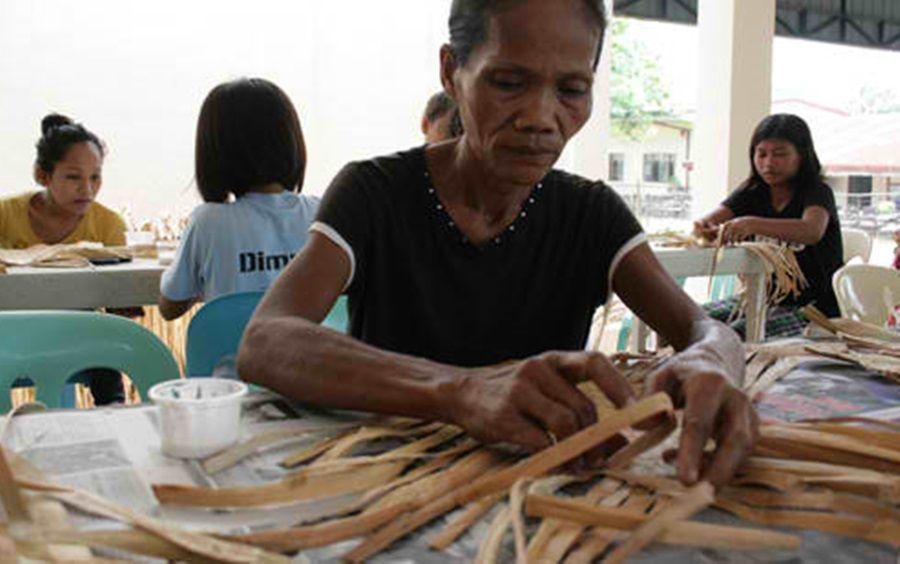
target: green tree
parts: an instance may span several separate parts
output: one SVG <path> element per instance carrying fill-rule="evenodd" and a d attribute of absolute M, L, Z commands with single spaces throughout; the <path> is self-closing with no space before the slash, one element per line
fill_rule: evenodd
<path fill-rule="evenodd" d="M 620 18 L 614 20 L 610 28 L 611 62 L 610 93 L 612 127 L 631 139 L 639 140 L 653 119 L 672 115 L 669 92 L 660 72 L 658 57 L 649 51 L 644 43 L 629 33 L 629 22 Z"/>

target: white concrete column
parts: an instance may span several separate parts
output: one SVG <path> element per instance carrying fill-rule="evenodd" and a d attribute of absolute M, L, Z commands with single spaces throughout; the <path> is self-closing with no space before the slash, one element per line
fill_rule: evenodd
<path fill-rule="evenodd" d="M 609 94 L 611 67 L 611 33 L 608 25 L 605 37 L 602 55 L 594 77 L 593 96 L 593 109 L 591 117 L 582 129 L 570 142 L 560 160 L 559 167 L 593 180 L 607 180 L 609 164 L 608 149 L 611 132 L 610 119 L 610 111 L 611 107 Z M 612 2 L 608 2 L 610 11 L 609 18 L 612 19 L 611 8 Z"/>
<path fill-rule="evenodd" d="M 749 144 L 753 129 L 762 118 L 769 114 L 771 106 L 772 50 L 776 12 L 776 0 L 699 0 L 698 28 L 699 38 L 699 88 L 694 142 L 693 215 L 697 217 L 709 212 L 749 174 Z"/>

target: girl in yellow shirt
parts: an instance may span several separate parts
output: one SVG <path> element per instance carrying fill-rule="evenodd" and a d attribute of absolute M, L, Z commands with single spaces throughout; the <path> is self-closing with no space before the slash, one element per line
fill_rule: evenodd
<path fill-rule="evenodd" d="M 39 244 L 74 243 L 80 241 L 102 242 L 106 245 L 125 245 L 125 224 L 119 215 L 95 201 L 102 184 L 102 167 L 105 151 L 102 143 L 97 136 L 65 116 L 50 113 L 41 122 L 42 136 L 37 144 L 37 156 L 34 168 L 34 179 L 45 189 L 0 199 L 0 248 L 25 248 Z"/>
<path fill-rule="evenodd" d="M 102 183 L 102 167 L 105 150 L 99 138 L 84 127 L 61 115 L 49 114 L 41 122 L 42 135 L 37 144 L 37 156 L 34 167 L 34 179 L 45 189 L 0 199 L 0 248 L 25 248 L 39 244 L 75 243 L 81 241 L 101 242 L 107 245 L 124 245 L 126 227 L 122 217 L 95 201 Z M 70 380 L 88 384 L 97 405 L 124 401 L 124 392 L 120 374 L 114 370 L 100 368 L 83 370 Z M 18 379 L 12 385 L 16 387 L 30 384 L 27 379 Z"/>

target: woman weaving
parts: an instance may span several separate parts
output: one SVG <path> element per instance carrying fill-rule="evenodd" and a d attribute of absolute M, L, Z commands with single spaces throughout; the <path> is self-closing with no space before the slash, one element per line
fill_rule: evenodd
<path fill-rule="evenodd" d="M 602 0 L 455 0 L 451 6 L 450 41 L 440 52 L 441 77 L 445 90 L 458 104 L 464 132 L 460 138 L 346 166 L 327 190 L 308 244 L 268 292 L 247 329 L 239 356 L 239 374 L 287 396 L 318 404 L 452 422 L 484 442 L 507 441 L 535 451 L 596 421 L 594 407 L 572 382 L 589 377 L 619 406 L 633 400 L 627 382 L 602 355 L 583 351 L 593 312 L 614 290 L 631 309 L 674 345 L 679 352 L 651 377 L 653 391 L 664 390 L 685 407 L 685 426 L 676 464 L 680 478 L 689 484 L 703 475 L 717 484 L 727 481 L 753 445 L 757 418 L 750 403 L 737 387 L 743 376 L 743 351 L 734 332 L 707 317 L 664 272 L 646 243 L 639 225 L 619 197 L 606 185 L 551 169 L 571 137 L 584 125 L 591 113 L 593 81 L 606 24 Z M 317 326 L 341 292 L 349 296 L 351 337 Z M 704 446 L 711 437 L 719 446 L 705 465 Z"/>

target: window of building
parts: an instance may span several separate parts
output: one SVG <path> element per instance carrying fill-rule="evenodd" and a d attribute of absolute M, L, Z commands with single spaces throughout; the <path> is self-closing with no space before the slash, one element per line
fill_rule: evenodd
<path fill-rule="evenodd" d="M 622 153 L 609 153 L 609 181 L 623 181 L 625 177 L 625 155 Z"/>
<path fill-rule="evenodd" d="M 675 165 L 676 155 L 672 153 L 646 153 L 643 158 L 643 180 L 646 182 L 669 182 L 674 178 L 675 172 Z"/>

